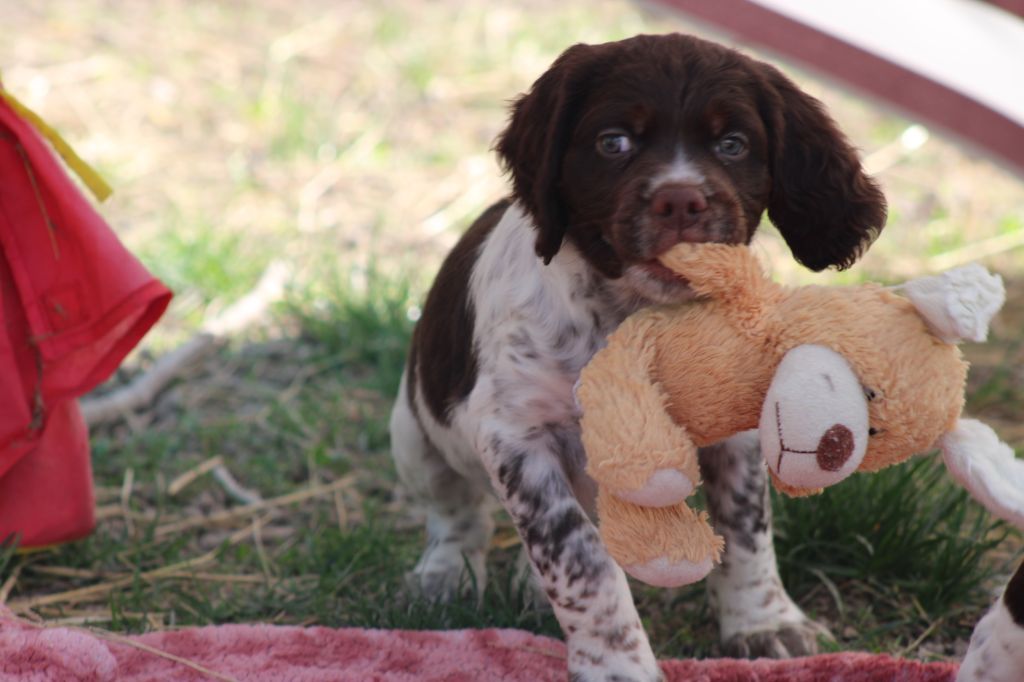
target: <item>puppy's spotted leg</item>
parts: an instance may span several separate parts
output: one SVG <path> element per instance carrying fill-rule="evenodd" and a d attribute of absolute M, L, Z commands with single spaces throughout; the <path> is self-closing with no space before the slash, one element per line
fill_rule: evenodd
<path fill-rule="evenodd" d="M 486 555 L 493 532 L 492 503 L 484 489 L 458 474 L 427 439 L 409 405 L 406 382 L 403 376 L 398 398 L 392 413 L 390 425 L 393 456 L 400 479 L 413 500 L 426 509 L 427 544 L 422 557 L 406 579 L 411 590 L 430 600 L 449 601 L 461 592 L 468 593 L 475 588 L 478 598 L 482 596 L 486 582 Z"/>
<path fill-rule="evenodd" d="M 553 609 L 546 593 L 546 589 L 532 566 L 527 548 L 523 545 L 516 558 L 514 580 L 515 588 L 523 590 L 523 602 L 534 610 L 542 612 L 549 612 Z"/>
<path fill-rule="evenodd" d="M 566 636 L 568 648 L 570 679 L 576 681 L 620 681 L 651 682 L 663 678 L 640 621 L 623 571 L 609 556 L 601 543 L 596 529 L 573 494 L 556 438 L 542 445 L 535 440 L 519 442 L 493 434 L 486 450 L 486 459 L 493 481 L 513 519 L 534 569 L 550 600 L 555 614 Z"/>
<path fill-rule="evenodd" d="M 766 470 L 759 449 L 755 432 L 747 432 L 714 447 L 702 449 L 698 455 L 713 526 L 726 540 L 722 562 L 708 577 L 709 596 L 718 615 L 723 652 L 728 656 L 786 658 L 817 653 L 817 636 L 831 637 L 826 628 L 808 618 L 787 594 L 779 578 L 772 536 L 771 513 Z"/>

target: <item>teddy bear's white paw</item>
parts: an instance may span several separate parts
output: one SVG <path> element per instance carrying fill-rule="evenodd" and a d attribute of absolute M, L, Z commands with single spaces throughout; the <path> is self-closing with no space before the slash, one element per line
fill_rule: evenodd
<path fill-rule="evenodd" d="M 623 500 L 645 507 L 664 507 L 679 504 L 692 494 L 695 488 L 694 484 L 689 477 L 675 469 L 657 469 L 647 481 L 644 486 L 636 490 L 628 491 L 619 490 L 614 492 L 615 496 Z"/>
<path fill-rule="evenodd" d="M 684 560 L 673 562 L 664 557 L 659 557 L 651 561 L 639 564 L 624 565 L 623 569 L 631 576 L 647 584 L 657 587 L 676 587 L 697 582 L 706 577 L 714 565 L 710 556 L 697 563 Z"/>

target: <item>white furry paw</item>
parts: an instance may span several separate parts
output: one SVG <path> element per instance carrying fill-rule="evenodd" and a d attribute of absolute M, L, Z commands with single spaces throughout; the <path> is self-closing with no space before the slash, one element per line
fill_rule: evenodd
<path fill-rule="evenodd" d="M 718 612 L 721 646 L 724 655 L 739 658 L 755 658 L 764 657 L 780 659 L 818 654 L 818 639 L 835 640 L 826 627 L 811 619 L 793 602 L 776 576 L 759 579 L 748 573 L 737 572 L 731 575 L 721 576 L 714 583 L 711 596 Z"/>
<path fill-rule="evenodd" d="M 640 489 L 629 491 L 614 491 L 613 494 L 620 499 L 645 507 L 659 507 L 672 506 L 682 502 L 693 493 L 695 486 L 689 477 L 675 469 L 658 469 Z"/>
<path fill-rule="evenodd" d="M 623 566 L 624 570 L 631 576 L 647 584 L 657 587 L 676 587 L 697 582 L 706 577 L 713 567 L 712 559 L 708 557 L 699 562 L 692 562 L 684 560 L 673 562 L 664 557 L 659 557 L 648 562 Z"/>
<path fill-rule="evenodd" d="M 461 596 L 467 596 L 475 593 L 478 599 L 482 597 L 486 576 L 485 553 L 479 552 L 461 553 L 456 547 L 443 546 L 427 549 L 415 569 L 405 574 L 406 587 L 413 596 L 433 602 L 450 602 Z"/>
<path fill-rule="evenodd" d="M 641 629 L 638 637 L 636 632 L 629 633 L 625 642 L 616 641 L 622 635 L 618 632 L 611 633 L 612 641 L 599 633 L 595 636 L 572 636 L 567 640 L 569 676 L 570 682 L 664 682 L 664 677 L 655 657 Z"/>
<path fill-rule="evenodd" d="M 722 650 L 725 655 L 736 658 L 766 658 L 783 659 L 813 655 L 819 652 L 818 638 L 833 639 L 832 635 L 824 626 L 810 619 L 780 624 L 770 629 L 737 633 L 722 643 Z"/>

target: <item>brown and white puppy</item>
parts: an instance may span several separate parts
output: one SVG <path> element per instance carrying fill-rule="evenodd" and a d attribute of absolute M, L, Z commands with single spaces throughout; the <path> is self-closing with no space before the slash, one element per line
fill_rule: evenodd
<path fill-rule="evenodd" d="M 477 586 L 485 584 L 485 557 L 492 531 L 492 492 L 515 520 L 534 579 L 549 599 L 568 641 L 570 674 L 574 680 L 656 680 L 660 674 L 621 570 L 608 556 L 591 521 L 593 484 L 586 475 L 573 389 L 580 370 L 624 317 L 645 304 L 685 301 L 691 292 L 654 260 L 678 241 L 749 242 L 766 208 L 798 260 L 812 269 L 850 266 L 883 227 L 887 208 L 880 190 L 862 171 L 857 155 L 820 105 L 772 67 L 715 44 L 682 34 L 570 47 L 516 104 L 496 147 L 513 180 L 513 199 L 492 206 L 477 220 L 446 259 L 424 305 L 391 421 L 392 448 L 402 482 L 427 509 L 427 549 L 409 577 L 430 598 L 449 598 L 467 583 L 466 566 Z M 791 656 L 814 651 L 819 630 L 784 593 L 775 567 L 765 475 L 755 444 L 739 437 L 701 455 L 702 473 L 715 527 L 727 540 L 723 566 L 708 579 L 726 650 L 735 655 Z"/>
<path fill-rule="evenodd" d="M 1024 679 L 1024 562 L 1021 562 L 1002 594 L 976 626 L 972 634 L 968 650 L 959 669 L 956 682 L 1019 682 Z"/>

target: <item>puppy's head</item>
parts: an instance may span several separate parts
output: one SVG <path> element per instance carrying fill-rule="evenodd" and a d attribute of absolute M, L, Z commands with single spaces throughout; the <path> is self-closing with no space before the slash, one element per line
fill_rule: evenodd
<path fill-rule="evenodd" d="M 656 301 L 672 301 L 687 290 L 654 259 L 679 241 L 749 242 L 766 208 L 798 261 L 813 269 L 850 266 L 884 226 L 886 211 L 883 193 L 862 171 L 857 155 L 818 101 L 802 92 L 776 69 L 718 45 L 687 35 L 643 36 L 601 45 L 576 45 L 568 49 L 514 106 L 510 122 L 495 146 L 512 178 L 514 195 L 531 215 L 537 227 L 536 252 L 548 263 L 568 238 L 593 266 L 610 278 L 622 277 L 635 292 Z"/>

